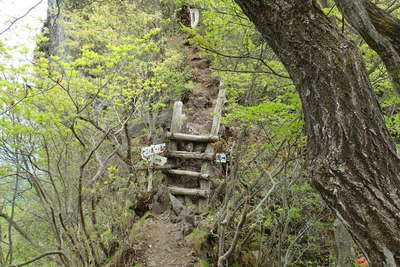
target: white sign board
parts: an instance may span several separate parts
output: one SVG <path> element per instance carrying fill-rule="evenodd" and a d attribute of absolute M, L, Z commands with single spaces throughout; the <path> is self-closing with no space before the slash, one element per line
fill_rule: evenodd
<path fill-rule="evenodd" d="M 226 154 L 220 153 L 221 154 L 216 154 L 216 162 L 221 163 L 226 163 L 227 161 L 227 159 Z"/>
<path fill-rule="evenodd" d="M 198 26 L 199 22 L 199 16 L 200 18 L 199 10 L 197 8 L 193 7 L 189 7 L 190 18 L 191 22 L 191 28 L 196 28 Z"/>
<path fill-rule="evenodd" d="M 159 155 L 153 155 L 150 157 L 150 161 L 155 164 L 160 166 L 164 166 L 167 162 L 167 158 Z"/>
<path fill-rule="evenodd" d="M 145 147 L 141 149 L 141 153 L 142 159 L 146 160 L 150 160 L 150 156 L 154 155 L 159 154 L 165 151 L 166 147 L 166 144 L 164 143 L 161 144 L 153 145 L 146 147 Z"/>

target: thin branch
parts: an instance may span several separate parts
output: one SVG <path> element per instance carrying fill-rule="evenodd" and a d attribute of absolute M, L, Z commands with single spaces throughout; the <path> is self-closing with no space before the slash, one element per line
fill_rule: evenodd
<path fill-rule="evenodd" d="M 267 71 L 259 71 L 243 70 L 238 70 L 226 69 L 210 68 L 212 70 L 224 72 L 228 72 L 241 73 L 256 74 L 260 74 L 262 73 L 267 74 L 271 74 L 276 75 L 275 73 Z"/>
<path fill-rule="evenodd" d="M 18 233 L 32 245 L 35 247 L 39 247 L 39 245 L 31 238 L 29 236 L 22 228 L 20 228 L 16 222 L 6 214 L 1 212 L 0 213 L 0 217 L 4 218 Z"/>
<path fill-rule="evenodd" d="M 241 59 L 251 59 L 260 61 L 261 63 L 271 71 L 271 74 L 275 75 L 282 78 L 289 79 L 290 79 L 290 77 L 285 75 L 280 74 L 274 70 L 271 66 L 268 65 L 266 61 L 261 58 L 256 57 L 248 55 L 228 55 L 220 52 L 213 49 L 202 46 L 200 46 L 201 48 L 205 50 L 223 57 Z"/>
<path fill-rule="evenodd" d="M 236 228 L 235 235 L 234 233 L 234 238 L 229 248 L 224 255 L 220 256 L 218 260 L 218 267 L 222 267 L 224 263 L 224 262 L 231 254 L 235 249 L 237 244 L 238 243 L 241 232 L 241 230 L 246 220 L 249 206 L 246 203 L 241 219 Z"/>
<path fill-rule="evenodd" d="M 15 19 L 8 25 L 6 29 L 4 29 L 1 33 L 0 31 L 0 35 L 4 34 L 6 32 L 17 22 L 29 14 L 29 13 L 43 2 L 43 0 L 40 0 L 39 2 L 29 9 L 26 13 L 19 17 Z"/>
<path fill-rule="evenodd" d="M 269 199 L 269 198 L 271 194 L 274 190 L 277 184 L 273 179 L 271 174 L 268 171 L 268 174 L 272 182 L 273 183 L 271 188 L 270 188 L 265 196 L 259 203 L 256 208 L 255 208 L 250 212 L 248 213 L 248 217 L 249 217 L 256 212 L 257 212 L 267 199 Z"/>
<path fill-rule="evenodd" d="M 27 265 L 32 263 L 44 257 L 51 255 L 60 255 L 64 257 L 71 263 L 71 261 L 66 254 L 62 251 L 48 251 L 50 252 L 46 252 L 32 259 L 22 263 L 8 266 L 9 267 L 19 267 Z"/>
<path fill-rule="evenodd" d="M 106 170 L 107 164 L 109 161 L 116 153 L 119 149 L 121 147 L 117 146 L 107 157 L 103 162 L 99 161 L 98 164 L 99 162 L 100 167 L 97 172 L 93 177 L 91 181 L 93 183 L 95 183 L 97 180 L 104 172 Z"/>

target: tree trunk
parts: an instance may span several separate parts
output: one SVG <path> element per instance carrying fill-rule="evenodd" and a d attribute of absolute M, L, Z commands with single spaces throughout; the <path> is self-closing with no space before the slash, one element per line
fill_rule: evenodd
<path fill-rule="evenodd" d="M 400 93 L 400 21 L 376 6 L 368 0 L 335 0 L 336 4 L 343 14 L 348 22 L 356 29 L 371 48 L 376 51 L 382 60 L 392 80 L 392 83 L 395 89 Z"/>
<path fill-rule="evenodd" d="M 320 0 L 320 3 L 323 8 L 329 8 L 330 6 L 328 0 Z"/>
<path fill-rule="evenodd" d="M 400 19 L 393 16 L 388 12 L 378 7 L 372 2 L 367 0 L 363 0 L 363 3 L 374 26 L 380 34 L 388 38 L 396 50 L 399 55 L 400 53 Z"/>
<path fill-rule="evenodd" d="M 308 141 L 307 147 L 309 168 L 313 183 L 323 198 L 334 211 L 364 251 L 373 266 L 400 266 L 400 161 L 368 79 L 362 57 L 354 44 L 345 38 L 322 12 L 313 0 L 235 0 L 259 30 L 285 66 L 294 82 L 301 97 Z"/>

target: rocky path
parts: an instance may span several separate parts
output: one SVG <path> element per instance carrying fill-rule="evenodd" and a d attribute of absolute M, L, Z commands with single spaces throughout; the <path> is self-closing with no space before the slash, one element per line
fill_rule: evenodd
<path fill-rule="evenodd" d="M 146 262 L 144 266 L 149 267 L 194 267 L 196 260 L 191 249 L 186 246 L 179 228 L 177 224 L 170 222 L 167 215 L 160 215 L 160 216 L 148 218 L 143 226 L 141 230 L 143 241 L 146 247 L 147 247 L 144 253 L 144 258 Z"/>

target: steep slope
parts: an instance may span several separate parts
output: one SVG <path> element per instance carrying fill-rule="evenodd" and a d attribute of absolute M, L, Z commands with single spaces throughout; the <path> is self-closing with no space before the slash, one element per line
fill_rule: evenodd
<path fill-rule="evenodd" d="M 185 196 L 168 197 L 169 193 L 165 186 L 161 186 L 156 197 L 156 201 L 166 202 L 171 200 L 171 204 L 161 203 L 157 203 L 157 209 L 153 202 L 153 208 L 155 213 L 164 213 L 152 216 L 145 220 L 143 226 L 138 229 L 139 235 L 136 242 L 140 243 L 140 250 L 142 254 L 139 261 L 142 266 L 196 266 L 197 259 L 193 250 L 185 241 L 185 236 L 191 233 L 191 232 L 201 220 L 201 216 L 196 214 L 199 210 L 195 207 L 198 202 L 198 198 Z M 190 92 L 183 96 L 184 110 L 183 109 L 185 119 L 182 132 L 189 134 L 209 134 L 212 125 L 214 104 L 218 94 L 219 80 L 213 76 L 209 68 L 210 61 L 200 57 L 198 49 L 194 46 L 186 43 L 184 49 L 187 59 L 187 64 L 191 67 L 192 75 L 192 81 L 195 85 Z M 166 184 L 186 188 L 198 188 L 200 180 L 177 175 L 166 175 Z M 179 160 L 176 162 L 179 168 L 196 171 L 194 170 L 201 168 L 201 161 L 191 160 Z M 187 146 L 191 146 L 190 150 L 201 152 L 205 150 L 207 143 L 178 142 L 178 150 L 186 150 Z M 173 211 L 168 207 L 174 207 Z M 179 206 L 178 210 L 175 206 Z"/>

